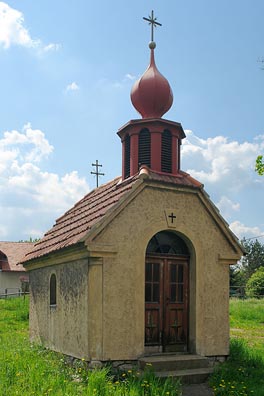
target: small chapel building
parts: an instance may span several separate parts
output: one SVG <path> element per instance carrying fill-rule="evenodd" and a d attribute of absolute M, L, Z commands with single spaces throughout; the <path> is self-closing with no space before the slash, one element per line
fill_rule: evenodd
<path fill-rule="evenodd" d="M 211 357 L 221 357 L 229 355 L 229 265 L 237 263 L 243 253 L 239 242 L 205 191 L 202 184 L 181 170 L 181 141 L 186 137 L 180 123 L 162 118 L 172 105 L 173 97 L 169 83 L 156 67 L 154 57 L 155 42 L 150 44 L 150 63 L 145 73 L 134 85 L 131 92 L 132 103 L 143 118 L 130 121 L 119 129 L 118 134 L 122 143 L 122 175 L 90 192 L 63 215 L 26 256 L 24 266 L 29 273 L 30 283 L 30 336 L 33 341 L 38 342 L 53 350 L 89 361 L 115 361 L 138 360 L 141 356 L 166 353 L 190 353 Z"/>

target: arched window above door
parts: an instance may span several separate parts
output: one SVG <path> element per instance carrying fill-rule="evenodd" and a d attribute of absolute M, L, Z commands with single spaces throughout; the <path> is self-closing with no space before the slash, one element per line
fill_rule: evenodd
<path fill-rule="evenodd" d="M 172 232 L 168 231 L 161 231 L 153 236 L 148 244 L 146 252 L 148 254 L 159 254 L 178 255 L 189 256 L 189 251 L 187 246 L 183 239 L 176 234 Z"/>

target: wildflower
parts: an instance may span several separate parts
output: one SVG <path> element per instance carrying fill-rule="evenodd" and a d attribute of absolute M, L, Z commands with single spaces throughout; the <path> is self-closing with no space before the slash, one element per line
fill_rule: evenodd
<path fill-rule="evenodd" d="M 128 373 L 132 373 L 132 370 L 128 370 Z"/>
<path fill-rule="evenodd" d="M 123 372 L 122 377 L 125 377 L 126 375 L 126 373 L 124 373 Z"/>
<path fill-rule="evenodd" d="M 152 364 L 150 363 L 146 363 L 146 366 L 152 366 Z"/>

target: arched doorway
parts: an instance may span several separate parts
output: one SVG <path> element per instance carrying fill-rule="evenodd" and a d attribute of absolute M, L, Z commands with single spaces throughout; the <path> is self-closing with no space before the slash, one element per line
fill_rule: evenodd
<path fill-rule="evenodd" d="M 187 351 L 188 333 L 188 306 L 189 284 L 189 251 L 184 241 L 176 233 L 169 231 L 163 231 L 154 235 L 148 244 L 146 252 L 145 275 L 145 346 L 147 350 L 161 352 L 168 352 Z"/>

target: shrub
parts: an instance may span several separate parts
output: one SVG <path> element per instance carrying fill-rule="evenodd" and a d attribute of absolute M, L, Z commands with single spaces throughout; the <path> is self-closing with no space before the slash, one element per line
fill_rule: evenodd
<path fill-rule="evenodd" d="M 249 279 L 246 285 L 246 293 L 248 297 L 256 297 L 258 298 L 262 296 L 264 297 L 264 267 L 260 267 Z"/>

